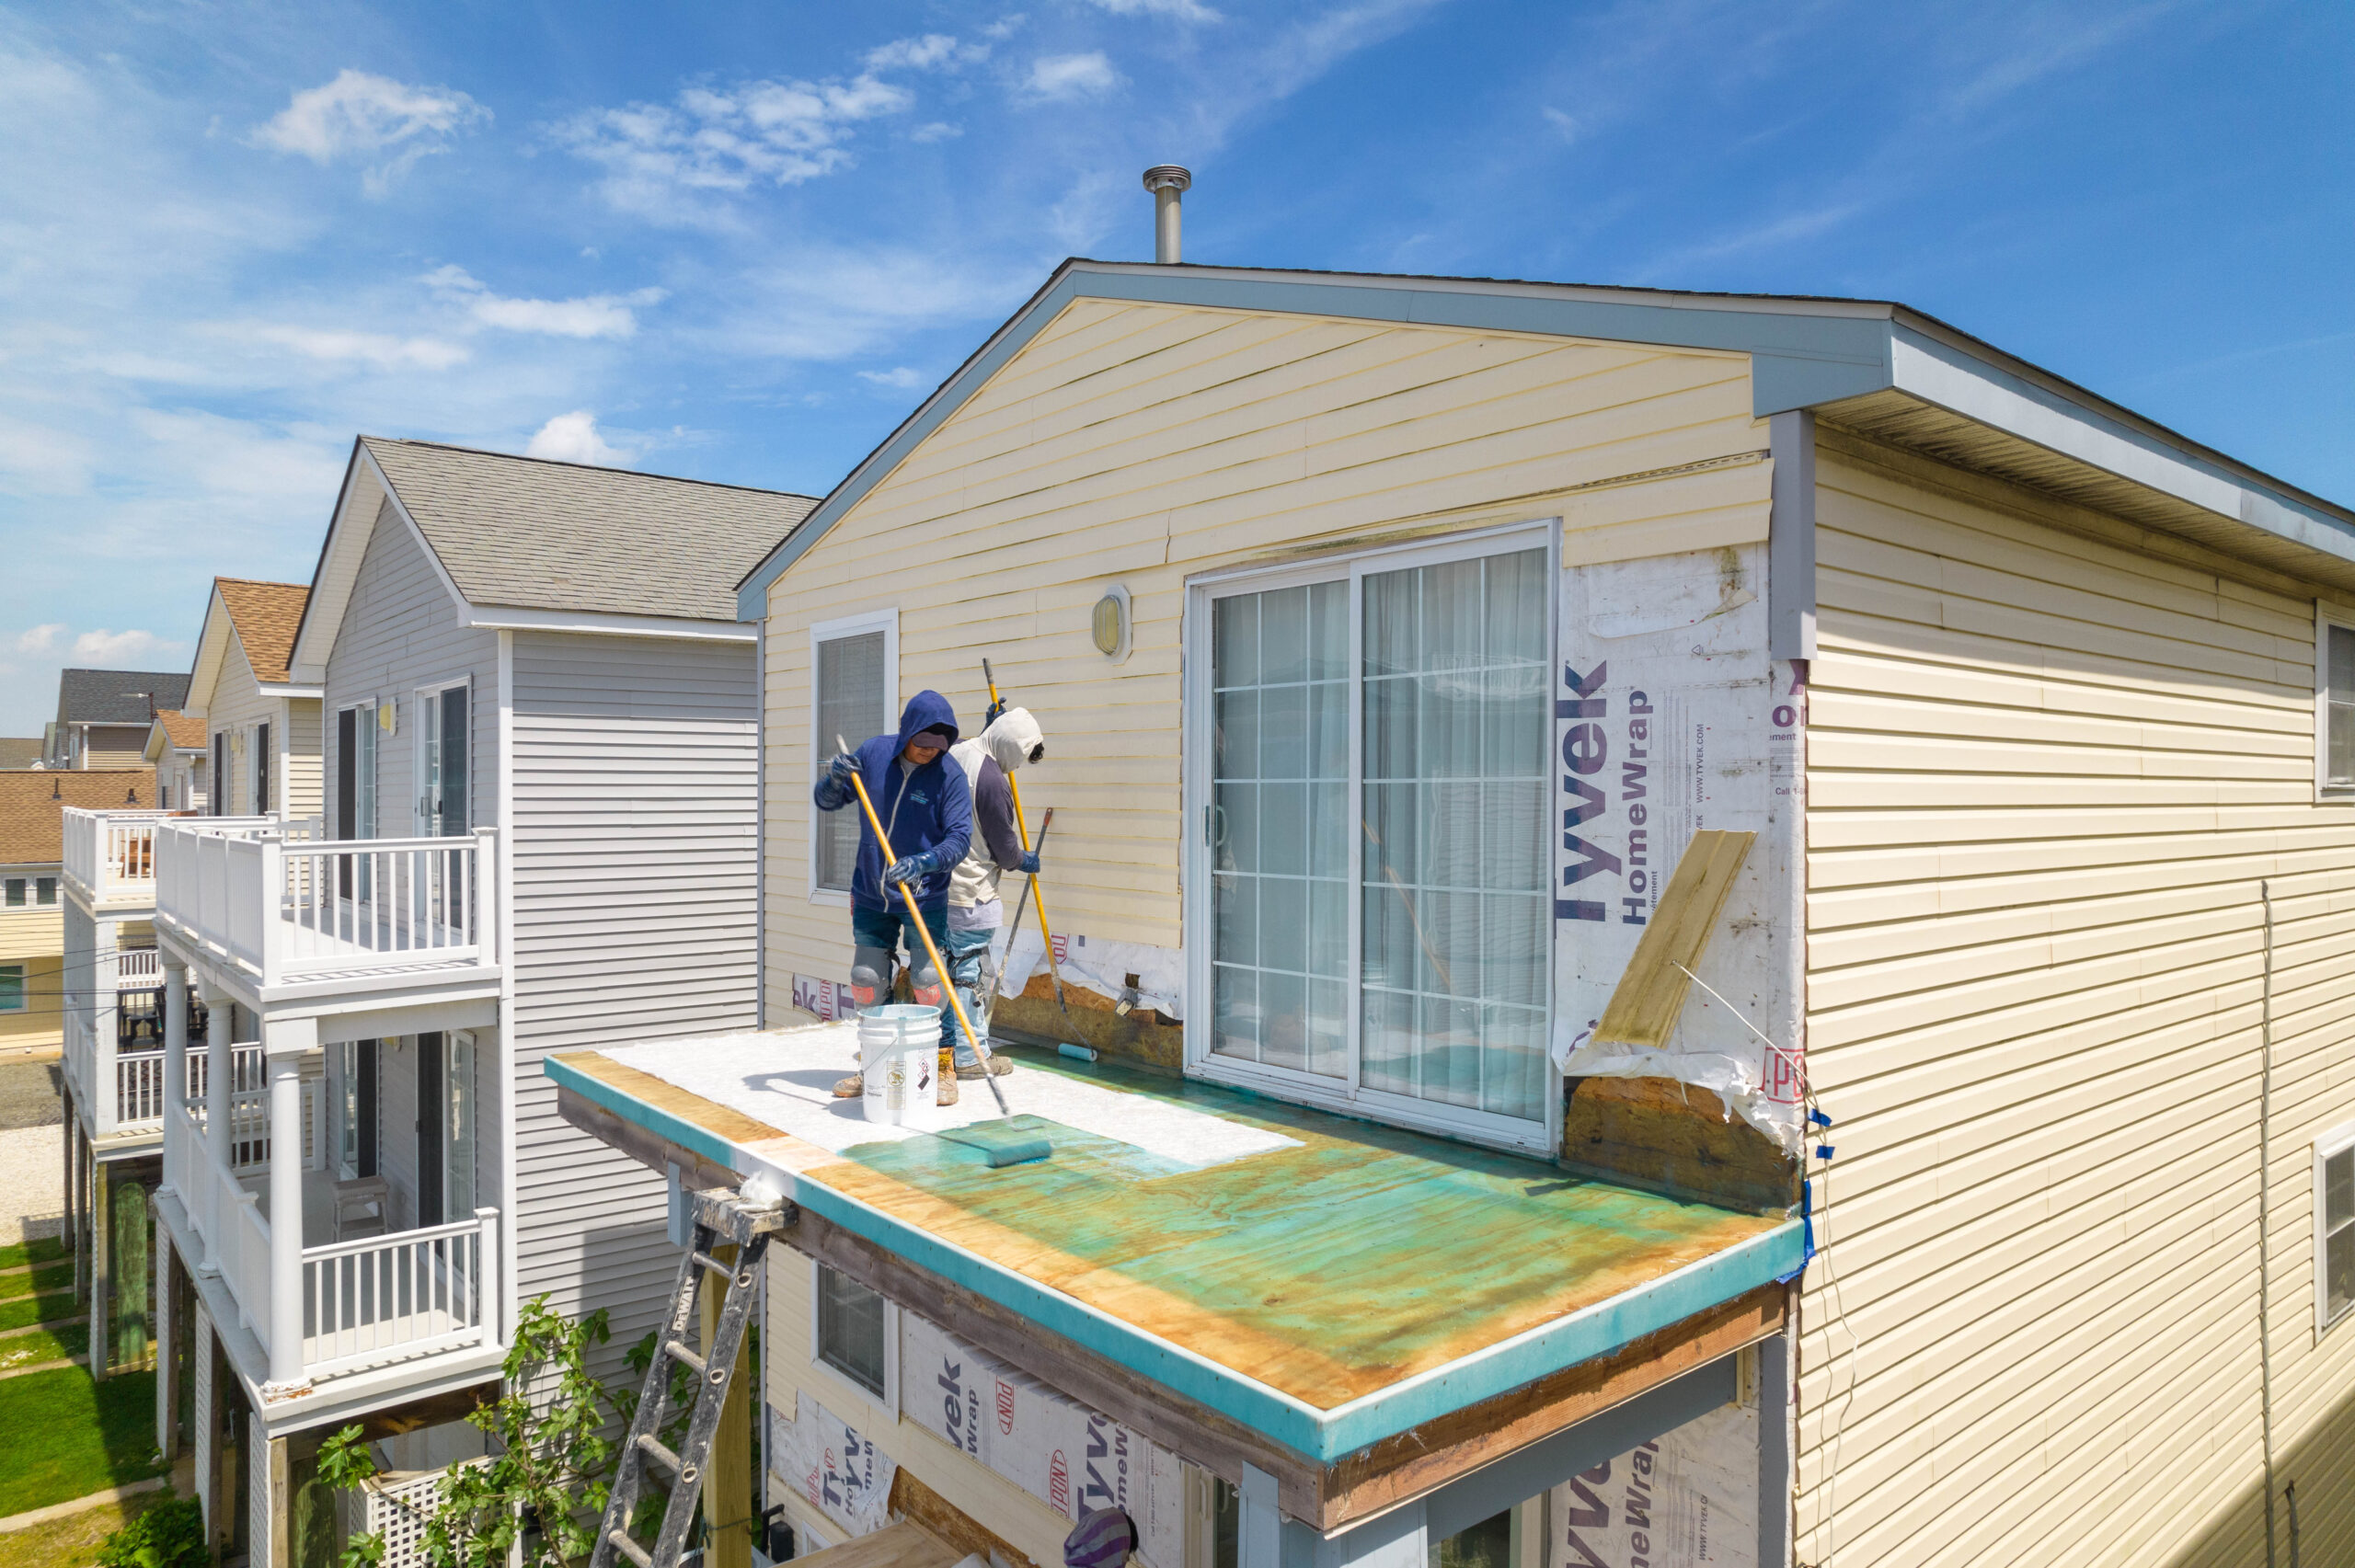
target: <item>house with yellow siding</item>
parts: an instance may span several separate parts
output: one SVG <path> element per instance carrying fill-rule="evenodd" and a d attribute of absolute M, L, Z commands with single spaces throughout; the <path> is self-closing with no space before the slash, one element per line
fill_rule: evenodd
<path fill-rule="evenodd" d="M 63 1042 L 67 989 L 62 822 L 67 809 L 153 805 L 154 773 L 145 769 L 0 770 L 0 1054 L 57 1055 Z"/>
<path fill-rule="evenodd" d="M 763 1033 L 552 1058 L 566 1116 L 687 1185 L 782 1200 L 759 1401 L 773 1559 L 889 1528 L 1049 1568 L 1093 1481 L 1057 1491 L 1055 1465 L 1112 1452 L 1149 1568 L 1605 1563 L 2221 1565 L 2355 1559 L 2355 516 L 1920 313 L 1880 302 L 1071 260 L 744 580 L 739 614 L 763 626 Z M 1001 695 L 1040 717 L 1047 753 L 1019 774 L 1033 834 L 1055 812 L 1029 923 L 999 940 L 990 1032 L 1017 1068 L 999 1083 L 1054 1152 L 988 1169 L 959 1129 L 996 1114 L 976 1093 L 931 1135 L 846 1127 L 821 1086 L 852 1049 L 847 828 L 811 799 L 838 734 L 856 745 L 929 688 L 980 731 L 988 660 Z"/>

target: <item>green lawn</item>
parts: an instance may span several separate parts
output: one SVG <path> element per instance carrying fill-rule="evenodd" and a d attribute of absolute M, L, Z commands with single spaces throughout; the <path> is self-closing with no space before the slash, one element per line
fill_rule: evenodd
<path fill-rule="evenodd" d="M 28 1270 L 0 1274 L 0 1302 L 31 1295 L 72 1290 L 75 1268 L 70 1259 L 57 1262 L 37 1264 Z"/>
<path fill-rule="evenodd" d="M 87 1347 L 87 1322 L 77 1321 L 36 1332 L 0 1338 L 0 1371 L 84 1354 Z"/>
<path fill-rule="evenodd" d="M 68 1255 L 62 1238 L 44 1238 L 8 1246 L 0 1246 L 0 1270 L 22 1266 L 29 1263 L 37 1264 L 65 1259 Z"/>
<path fill-rule="evenodd" d="M 155 1384 L 153 1373 L 124 1373 L 95 1384 L 84 1368 L 71 1368 L 0 1380 L 0 1432 L 10 1436 L 0 1446 L 0 1516 L 77 1498 L 160 1472 L 155 1447 Z"/>
<path fill-rule="evenodd" d="M 0 1299 L 0 1329 L 24 1327 L 37 1322 L 71 1321 L 78 1315 L 86 1320 L 87 1313 L 77 1309 L 69 1289 L 51 1295 L 20 1297 L 13 1299 Z"/>

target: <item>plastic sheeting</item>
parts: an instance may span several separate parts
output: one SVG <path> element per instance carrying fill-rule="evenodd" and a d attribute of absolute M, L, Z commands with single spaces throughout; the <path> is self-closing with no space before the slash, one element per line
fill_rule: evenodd
<path fill-rule="evenodd" d="M 775 1404 L 768 1407 L 769 1467 L 775 1475 L 788 1482 L 806 1501 L 852 1535 L 866 1535 L 890 1523 L 888 1503 L 898 1466 L 866 1436 L 831 1413 L 818 1401 L 803 1392 L 797 1400 L 797 1418 L 789 1420 Z"/>
<path fill-rule="evenodd" d="M 1763 545 L 1760 545 L 1586 566 L 1565 570 L 1556 730 L 1560 831 L 1555 910 L 1557 999 L 1550 1056 L 1569 1076 L 1662 1077 L 1705 1088 L 1788 1150 L 1802 1147 L 1801 1075 L 1797 1036 L 1793 854 L 1799 807 L 1798 750 L 1804 716 L 1796 668 L 1768 658 Z M 1658 1048 L 1594 1042 L 1592 1034 L 1684 848 L 1702 828 L 1755 831 L 1759 837 L 1694 971 L 1725 1002 L 1694 987 L 1669 1041 Z"/>
<path fill-rule="evenodd" d="M 1056 960 L 1066 984 L 1076 983 L 1117 1001 L 1127 990 L 1127 976 L 1137 976 L 1137 1006 L 1157 1009 L 1170 1018 L 1182 1018 L 1185 975 L 1184 955 L 1177 949 L 1060 933 L 1056 934 Z M 1047 970 L 1044 944 L 1034 924 L 1027 921 L 1009 955 L 1003 931 L 994 941 L 1001 967 L 1000 994 L 1018 996 L 1032 977 Z"/>

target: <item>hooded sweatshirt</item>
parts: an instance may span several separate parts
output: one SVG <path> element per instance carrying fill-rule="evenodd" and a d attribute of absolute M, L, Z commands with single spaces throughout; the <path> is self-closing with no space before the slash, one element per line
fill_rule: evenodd
<path fill-rule="evenodd" d="M 950 753 L 968 778 L 974 803 L 975 829 L 967 856 L 958 867 L 948 894 L 952 926 L 967 929 L 994 929 L 995 920 L 973 920 L 964 913 L 996 901 L 1000 873 L 1017 868 L 1023 853 L 1021 837 L 1015 822 L 1009 774 L 1025 764 L 1044 738 L 1040 725 L 1026 708 L 1006 710 L 977 738 L 960 742 Z"/>
<path fill-rule="evenodd" d="M 925 729 L 939 728 L 953 744 L 958 732 L 953 707 L 938 692 L 926 689 L 913 695 L 903 711 L 897 734 L 878 735 L 856 747 L 854 756 L 869 797 L 885 826 L 895 855 L 902 860 L 926 851 L 936 851 L 943 868 L 922 878 L 913 887 L 919 905 L 938 908 L 946 899 L 952 870 L 965 857 L 972 831 L 971 795 L 965 773 L 949 762 L 947 750 L 923 767 L 908 768 L 902 757 L 908 741 Z M 903 908 L 881 880 L 886 863 L 871 825 L 860 811 L 860 843 L 851 888 L 854 906 L 875 911 Z M 856 792 L 845 785 L 836 790 L 830 773 L 821 773 L 812 792 L 816 806 L 824 810 L 858 809 Z"/>

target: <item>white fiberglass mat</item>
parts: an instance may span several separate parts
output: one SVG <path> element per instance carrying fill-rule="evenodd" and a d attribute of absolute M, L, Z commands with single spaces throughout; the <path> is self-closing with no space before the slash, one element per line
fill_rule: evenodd
<path fill-rule="evenodd" d="M 655 1042 L 605 1049 L 607 1058 L 833 1151 L 924 1135 L 905 1127 L 867 1122 L 857 1099 L 833 1099 L 833 1085 L 856 1070 L 856 1023 L 845 1021 L 782 1031 Z M 1015 1113 L 1036 1116 L 1126 1144 L 1183 1166 L 1201 1168 L 1297 1145 L 1292 1138 L 1154 1096 L 1134 1093 L 1024 1064 L 1000 1082 Z M 999 1118 L 1000 1113 L 986 1083 L 973 1080 L 961 1082 L 959 1103 L 941 1114 L 952 1128 Z"/>

